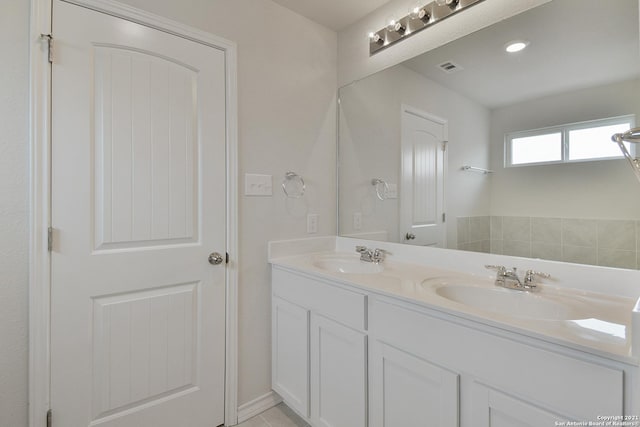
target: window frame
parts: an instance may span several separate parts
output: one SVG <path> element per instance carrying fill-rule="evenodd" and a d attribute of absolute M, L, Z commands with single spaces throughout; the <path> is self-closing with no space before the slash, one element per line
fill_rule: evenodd
<path fill-rule="evenodd" d="M 635 113 L 625 115 L 571 123 L 523 131 L 510 132 L 505 134 L 504 145 L 504 168 L 561 164 L 568 164 L 609 160 L 615 160 L 624 159 L 623 155 L 612 157 L 601 157 L 586 159 L 581 159 L 569 160 L 569 146 L 570 148 L 569 134 L 571 131 L 608 126 L 625 123 L 629 123 L 631 128 L 635 128 Z M 512 164 L 512 144 L 514 139 L 551 134 L 560 132 L 561 138 L 561 160 L 535 162 Z M 630 144 L 630 152 L 633 157 L 636 155 L 635 144 Z"/>

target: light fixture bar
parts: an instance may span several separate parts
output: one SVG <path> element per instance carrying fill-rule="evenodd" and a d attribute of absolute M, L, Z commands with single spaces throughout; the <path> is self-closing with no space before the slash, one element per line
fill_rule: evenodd
<path fill-rule="evenodd" d="M 420 31 L 457 13 L 484 0 L 435 0 L 420 8 L 417 13 L 408 14 L 395 22 L 393 27 L 388 26 L 376 32 L 369 35 L 370 49 L 370 56 L 390 46 L 415 34 Z"/>

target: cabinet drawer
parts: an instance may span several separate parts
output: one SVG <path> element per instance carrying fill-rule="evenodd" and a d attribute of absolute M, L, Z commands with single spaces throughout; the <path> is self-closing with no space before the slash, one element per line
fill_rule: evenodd
<path fill-rule="evenodd" d="M 322 314 L 354 329 L 366 330 L 366 316 L 367 296 L 363 294 L 349 290 L 324 282 L 274 268 L 272 268 L 272 291 L 273 295 Z"/>
<path fill-rule="evenodd" d="M 463 367 L 468 374 L 485 384 L 498 390 L 504 390 L 533 404 L 570 418 L 595 420 L 599 414 L 623 414 L 623 370 L 540 348 L 537 340 L 529 338 L 519 342 L 490 332 L 465 326 L 432 316 L 422 312 L 372 298 L 369 309 L 369 330 L 372 337 L 439 365 L 447 367 Z"/>

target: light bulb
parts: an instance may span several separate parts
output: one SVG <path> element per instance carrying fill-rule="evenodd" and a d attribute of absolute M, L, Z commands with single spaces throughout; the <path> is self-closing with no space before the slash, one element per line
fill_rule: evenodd
<path fill-rule="evenodd" d="M 387 15 L 385 20 L 386 24 L 386 29 L 389 31 L 394 31 L 396 23 L 398 22 L 396 15 L 392 14 L 388 14 L 390 15 Z"/>
<path fill-rule="evenodd" d="M 370 40 L 374 43 L 378 44 L 382 44 L 384 41 L 384 39 L 377 33 L 370 32 L 369 35 Z"/>
<path fill-rule="evenodd" d="M 417 2 L 412 4 L 413 5 L 409 7 L 408 12 L 409 15 L 411 19 L 417 19 L 421 9 L 422 9 L 422 4 L 421 2 Z"/>

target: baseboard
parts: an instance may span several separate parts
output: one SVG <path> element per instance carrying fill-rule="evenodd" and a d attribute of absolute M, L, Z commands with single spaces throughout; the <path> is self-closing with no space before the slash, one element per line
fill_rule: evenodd
<path fill-rule="evenodd" d="M 271 391 L 251 401 L 239 406 L 238 411 L 238 423 L 241 423 L 273 407 L 282 402 L 282 398 L 275 392 Z"/>

